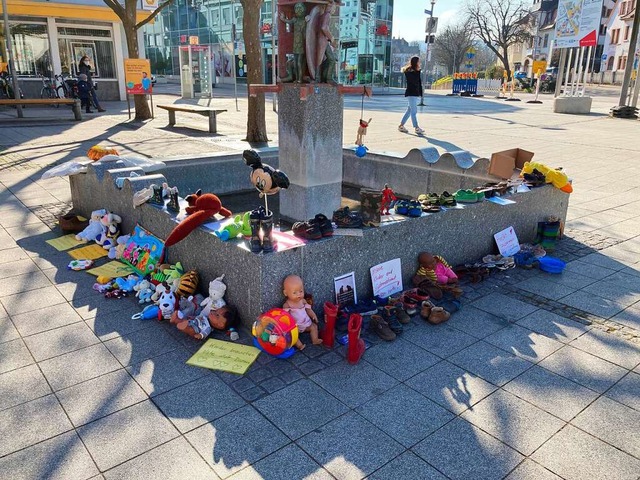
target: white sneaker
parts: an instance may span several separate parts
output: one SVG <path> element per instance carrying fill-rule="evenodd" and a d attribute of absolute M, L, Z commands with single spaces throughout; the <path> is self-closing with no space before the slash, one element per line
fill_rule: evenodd
<path fill-rule="evenodd" d="M 425 130 L 421 129 L 420 127 L 416 127 L 415 129 L 415 133 L 419 135 L 421 135 L 425 133 Z"/>
<path fill-rule="evenodd" d="M 407 128 L 403 125 L 400 125 L 398 128 L 399 131 L 404 133 L 408 133 L 408 132 Z"/>

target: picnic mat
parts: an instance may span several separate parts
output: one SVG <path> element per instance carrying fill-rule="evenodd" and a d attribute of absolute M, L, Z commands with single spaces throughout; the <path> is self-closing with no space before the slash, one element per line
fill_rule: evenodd
<path fill-rule="evenodd" d="M 46 240 L 46 244 L 47 243 L 59 251 L 63 251 L 79 245 L 84 244 L 84 242 L 76 240 L 74 233 L 66 235 L 54 239 Z"/>
<path fill-rule="evenodd" d="M 209 339 L 186 363 L 192 366 L 196 366 L 215 370 L 219 370 L 242 375 L 245 373 L 260 353 L 260 350 L 252 346 L 243 345 L 231 342 Z"/>
<path fill-rule="evenodd" d="M 117 260 L 113 260 L 103 265 L 87 270 L 87 272 L 93 275 L 98 276 L 105 276 L 111 278 L 124 277 L 134 272 L 133 268 Z"/>
<path fill-rule="evenodd" d="M 84 247 L 66 252 L 75 259 L 82 259 L 95 260 L 104 257 L 108 255 L 108 251 L 104 249 L 101 245 L 96 244 L 92 244 Z"/>

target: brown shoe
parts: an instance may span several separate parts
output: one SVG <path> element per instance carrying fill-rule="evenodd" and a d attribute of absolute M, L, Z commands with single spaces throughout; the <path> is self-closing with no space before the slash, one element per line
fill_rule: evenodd
<path fill-rule="evenodd" d="M 67 214 L 59 217 L 59 224 L 62 231 L 66 233 L 78 233 L 84 230 L 89 224 L 88 220 L 83 221 L 79 219 L 77 215 L 71 214 Z"/>
<path fill-rule="evenodd" d="M 427 320 L 428 323 L 435 325 L 446 322 L 450 317 L 450 313 L 445 310 L 441 307 L 435 307 L 435 306 L 431 308 L 431 312 Z"/>
<path fill-rule="evenodd" d="M 410 323 L 411 319 L 410 315 L 406 312 L 403 306 L 403 304 L 400 300 L 400 302 L 396 302 L 393 306 L 394 309 L 395 307 L 395 312 L 394 312 L 396 317 L 401 324 L 406 324 Z"/>
<path fill-rule="evenodd" d="M 370 329 L 374 331 L 379 337 L 386 341 L 392 341 L 396 339 L 396 335 L 390 328 L 386 321 L 379 315 L 372 315 L 370 322 Z"/>
<path fill-rule="evenodd" d="M 434 307 L 433 303 L 427 300 L 421 303 L 421 306 L 420 315 L 424 320 L 428 320 L 429 317 L 431 313 L 432 308 Z"/>

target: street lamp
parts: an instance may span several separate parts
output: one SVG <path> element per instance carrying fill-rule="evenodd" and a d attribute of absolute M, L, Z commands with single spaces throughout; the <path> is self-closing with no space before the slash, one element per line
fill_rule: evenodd
<path fill-rule="evenodd" d="M 424 78 L 424 82 L 423 93 L 421 97 L 421 100 L 418 106 L 425 106 L 424 101 L 424 90 L 426 87 L 426 83 L 428 70 L 429 52 L 429 48 L 433 26 L 433 13 L 436 0 L 431 0 L 431 10 L 424 10 L 429 16 L 427 27 L 426 45 L 425 49 Z"/>

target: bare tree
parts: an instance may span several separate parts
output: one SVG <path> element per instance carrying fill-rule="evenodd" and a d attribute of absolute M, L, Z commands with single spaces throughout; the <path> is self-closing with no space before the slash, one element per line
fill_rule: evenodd
<path fill-rule="evenodd" d="M 489 49 L 493 51 L 504 66 L 509 78 L 511 78 L 511 70 L 508 60 L 508 48 L 515 44 L 524 42 L 531 37 L 531 19 L 529 12 L 530 3 L 523 0 L 469 0 L 464 7 L 475 34 Z"/>
<path fill-rule="evenodd" d="M 483 43 L 476 41 L 474 47 L 476 50 L 476 54 L 473 60 L 474 64 L 475 70 L 479 71 L 483 71 L 494 65 L 497 59 L 496 54 Z"/>
<path fill-rule="evenodd" d="M 466 52 L 473 46 L 472 31 L 470 24 L 467 22 L 447 26 L 436 36 L 433 52 L 436 64 L 444 65 L 450 70 L 449 73 L 452 74 L 460 70 L 461 65 L 465 62 L 466 56 Z"/>
<path fill-rule="evenodd" d="M 243 19 L 243 31 L 247 60 L 247 80 L 249 85 L 263 83 L 261 46 L 260 41 L 260 11 L 263 0 L 239 0 L 244 10 Z M 251 142 L 264 142 L 268 141 L 266 130 L 265 111 L 265 98 L 264 93 L 259 93 L 254 97 L 248 96 L 247 130 L 246 141 Z"/>
<path fill-rule="evenodd" d="M 136 59 L 139 58 L 139 49 L 137 31 L 152 20 L 165 8 L 171 4 L 174 0 L 166 0 L 146 18 L 138 22 L 136 16 L 139 0 L 124 0 L 124 6 L 117 0 L 103 0 L 105 4 L 113 10 L 122 22 L 128 50 L 128 58 Z M 146 120 L 151 118 L 151 112 L 145 95 L 134 95 L 135 120 Z"/>

